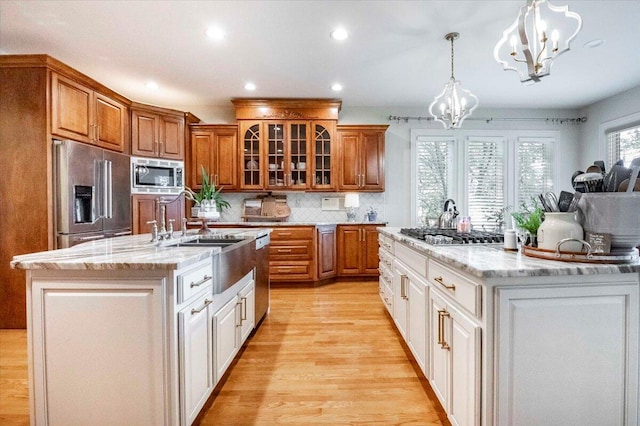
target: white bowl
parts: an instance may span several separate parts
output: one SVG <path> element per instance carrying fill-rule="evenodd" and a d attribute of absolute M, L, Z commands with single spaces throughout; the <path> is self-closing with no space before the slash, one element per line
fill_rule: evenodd
<path fill-rule="evenodd" d="M 298 165 L 298 169 L 301 170 L 305 170 L 306 168 L 306 163 L 304 162 L 299 162 Z"/>
<path fill-rule="evenodd" d="M 612 234 L 612 248 L 630 249 L 640 245 L 640 192 L 625 193 L 621 192 L 603 192 L 599 193 L 586 193 L 581 196 L 578 206 L 584 231 L 588 232 Z"/>

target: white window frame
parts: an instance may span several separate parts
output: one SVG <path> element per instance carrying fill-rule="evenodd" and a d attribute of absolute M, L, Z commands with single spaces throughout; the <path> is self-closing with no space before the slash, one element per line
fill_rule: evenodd
<path fill-rule="evenodd" d="M 620 118 L 601 123 L 599 126 L 598 134 L 599 138 L 599 158 L 608 159 L 608 146 L 607 135 L 608 133 L 640 125 L 640 111 Z M 611 169 L 612 164 L 605 164 L 607 170 Z"/>
<path fill-rule="evenodd" d="M 466 145 L 467 138 L 503 139 L 506 144 L 505 151 L 507 160 L 505 166 L 505 204 L 517 210 L 518 187 L 515 181 L 509 178 L 515 176 L 515 172 L 518 168 L 516 152 L 516 143 L 520 140 L 534 139 L 548 141 L 553 144 L 552 155 L 552 173 L 554 177 L 553 191 L 557 193 L 560 186 L 558 182 L 559 168 L 559 158 L 558 149 L 560 141 L 560 130 L 469 130 L 463 129 L 451 131 L 441 131 L 430 129 L 415 129 L 411 130 L 411 226 L 417 226 L 419 222 L 416 214 L 417 176 L 417 142 L 419 137 L 425 137 L 434 140 L 446 140 L 455 139 L 454 156 L 454 171 L 451 184 L 452 192 L 451 197 L 455 200 L 457 208 L 461 215 L 468 215 L 468 207 L 466 175 L 467 168 Z"/>

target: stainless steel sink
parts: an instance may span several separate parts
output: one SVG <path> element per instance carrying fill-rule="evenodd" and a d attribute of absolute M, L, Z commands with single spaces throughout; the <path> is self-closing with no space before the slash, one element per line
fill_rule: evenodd
<path fill-rule="evenodd" d="M 200 236 L 196 239 L 184 242 L 179 242 L 173 246 L 178 247 L 221 247 L 221 253 L 213 259 L 214 280 L 213 289 L 214 294 L 218 294 L 223 292 L 232 286 L 253 269 L 256 265 L 256 252 L 255 239 L 216 238 L 204 236 Z"/>

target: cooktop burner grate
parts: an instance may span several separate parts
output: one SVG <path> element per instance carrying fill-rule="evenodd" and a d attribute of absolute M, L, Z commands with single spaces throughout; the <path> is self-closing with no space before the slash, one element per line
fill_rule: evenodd
<path fill-rule="evenodd" d="M 503 234 L 493 232 L 473 230 L 467 233 L 463 232 L 458 232 L 453 229 L 446 229 L 423 227 L 418 228 L 401 228 L 400 232 L 405 235 L 424 241 L 430 244 L 438 245 L 445 244 L 504 244 L 504 239 Z"/>

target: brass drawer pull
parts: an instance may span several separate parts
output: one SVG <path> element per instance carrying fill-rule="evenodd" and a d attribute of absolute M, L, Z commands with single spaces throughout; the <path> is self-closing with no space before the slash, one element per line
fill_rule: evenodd
<path fill-rule="evenodd" d="M 190 284 L 190 288 L 197 287 L 203 284 L 212 279 L 212 277 L 211 276 L 205 275 L 203 279 L 197 282 L 191 282 Z"/>
<path fill-rule="evenodd" d="M 205 299 L 204 305 L 199 309 L 192 309 L 191 311 L 191 315 L 193 315 L 202 311 L 209 305 L 213 302 L 211 301 L 213 300 Z"/>
<path fill-rule="evenodd" d="M 290 249 L 277 249 L 278 253 L 290 253 L 293 251 Z"/>
<path fill-rule="evenodd" d="M 276 234 L 278 235 L 277 236 L 290 236 L 293 234 L 289 232 L 280 232 Z"/>
<path fill-rule="evenodd" d="M 434 280 L 435 281 L 447 289 L 454 291 L 455 291 L 455 284 L 453 284 L 447 285 L 444 281 L 443 277 L 441 276 L 437 276 L 439 277 L 435 277 Z"/>
<path fill-rule="evenodd" d="M 444 320 L 445 322 L 445 317 L 449 317 L 451 315 L 444 309 L 442 310 L 438 310 L 438 344 L 440 344 L 442 349 L 449 350 L 450 347 L 445 340 L 445 327 Z"/>

